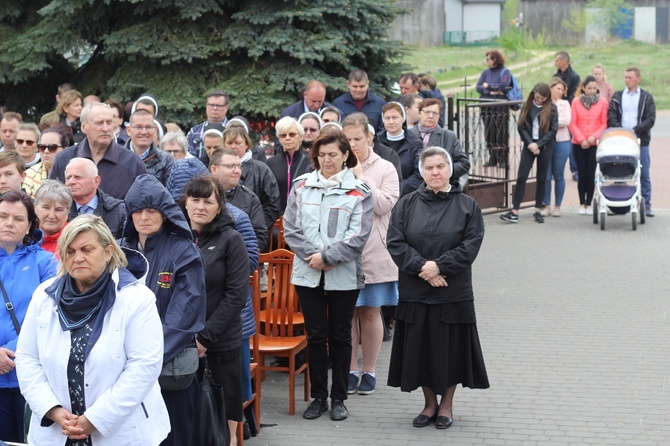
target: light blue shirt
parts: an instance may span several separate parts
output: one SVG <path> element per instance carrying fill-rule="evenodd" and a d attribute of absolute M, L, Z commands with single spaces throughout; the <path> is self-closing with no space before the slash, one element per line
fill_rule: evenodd
<path fill-rule="evenodd" d="M 640 89 L 639 87 L 632 93 L 627 89 L 624 90 L 622 96 L 622 113 L 621 124 L 623 128 L 632 129 L 638 125 L 638 110 L 640 97 L 641 97 Z"/>
<path fill-rule="evenodd" d="M 82 214 L 93 214 L 94 212 L 97 208 L 99 201 L 96 193 L 93 197 L 89 202 L 83 205 L 77 204 L 79 203 L 76 204 L 77 208 L 77 213 L 81 215 Z M 84 208 L 83 210 L 81 209 Z"/>

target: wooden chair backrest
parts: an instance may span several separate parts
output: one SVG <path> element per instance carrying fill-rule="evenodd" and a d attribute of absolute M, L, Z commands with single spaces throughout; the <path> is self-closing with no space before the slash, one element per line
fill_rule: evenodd
<path fill-rule="evenodd" d="M 283 249 L 279 249 L 268 253 L 261 253 L 259 262 L 268 264 L 268 283 L 265 307 L 266 314 L 265 321 L 261 323 L 261 332 L 267 336 L 293 336 L 294 316 L 299 310 L 299 303 L 294 286 L 291 282 L 291 276 L 294 254 L 290 251 Z"/>
<path fill-rule="evenodd" d="M 257 269 L 249 278 L 249 283 L 252 297 L 252 301 L 256 327 L 256 334 L 252 338 L 251 346 L 253 362 L 259 362 L 259 345 L 260 323 L 260 274 Z"/>
<path fill-rule="evenodd" d="M 269 232 L 269 249 L 273 249 L 273 243 L 275 242 L 274 238 L 275 238 L 274 234 L 275 230 L 277 231 L 276 246 L 277 249 L 287 249 L 285 240 L 284 235 L 283 220 L 283 216 L 281 216 L 274 222 L 273 226 Z"/>

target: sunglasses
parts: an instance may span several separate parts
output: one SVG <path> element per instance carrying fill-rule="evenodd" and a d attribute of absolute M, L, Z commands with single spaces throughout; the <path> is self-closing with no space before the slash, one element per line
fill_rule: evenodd
<path fill-rule="evenodd" d="M 315 128 L 304 128 L 304 132 L 307 133 L 318 133 L 319 131 L 319 129 Z"/>
<path fill-rule="evenodd" d="M 25 144 L 30 147 L 34 145 L 36 141 L 32 140 L 16 139 L 16 143 L 19 145 Z"/>
<path fill-rule="evenodd" d="M 59 148 L 63 147 L 62 146 L 55 144 L 38 144 L 37 147 L 40 152 L 56 152 Z"/>
<path fill-rule="evenodd" d="M 289 132 L 287 133 L 282 133 L 277 136 L 281 139 L 284 139 L 288 137 L 291 138 L 295 138 L 299 134 L 295 132 Z"/>

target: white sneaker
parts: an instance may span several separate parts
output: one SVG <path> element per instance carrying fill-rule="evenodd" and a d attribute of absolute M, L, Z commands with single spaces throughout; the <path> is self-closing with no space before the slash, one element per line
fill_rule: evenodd
<path fill-rule="evenodd" d="M 585 207 L 581 206 L 578 212 L 579 215 L 586 215 L 586 211 L 587 211 Z"/>
<path fill-rule="evenodd" d="M 593 211 L 592 207 L 587 207 L 585 213 L 587 215 L 591 216 L 593 215 Z"/>

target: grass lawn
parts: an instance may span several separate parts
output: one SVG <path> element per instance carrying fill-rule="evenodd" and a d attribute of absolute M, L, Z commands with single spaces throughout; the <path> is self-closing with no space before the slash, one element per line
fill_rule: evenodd
<path fill-rule="evenodd" d="M 670 84 L 667 80 L 668 71 L 667 62 L 670 58 L 670 45 L 654 45 L 631 41 L 619 41 L 610 43 L 566 48 L 570 54 L 572 67 L 583 78 L 589 74 L 593 65 L 600 63 L 605 66 L 609 80 L 617 91 L 624 88 L 623 78 L 626 66 L 635 65 L 641 69 L 643 78 L 641 86 L 652 93 L 658 110 L 670 110 Z M 467 96 L 478 97 L 474 88 L 482 70 L 486 69 L 485 54 L 489 47 L 441 47 L 411 48 L 404 60 L 416 72 L 430 72 L 438 81 L 443 91 L 463 95 L 463 81 L 467 78 Z M 554 54 L 562 48 L 547 48 L 531 52 L 525 51 L 514 54 L 506 54 L 504 50 L 498 49 L 508 58 L 507 65 L 518 78 L 525 96 L 536 82 L 548 82 L 555 69 L 553 64 Z"/>

